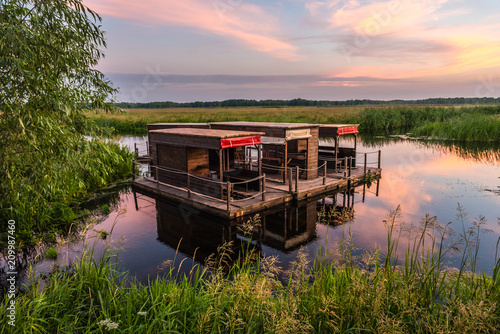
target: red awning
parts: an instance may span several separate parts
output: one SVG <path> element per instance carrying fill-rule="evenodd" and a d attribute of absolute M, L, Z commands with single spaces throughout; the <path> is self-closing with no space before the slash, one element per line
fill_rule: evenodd
<path fill-rule="evenodd" d="M 260 136 L 252 136 L 250 137 L 242 137 L 227 139 L 221 139 L 221 149 L 224 149 L 233 147 L 237 147 L 253 145 L 261 145 Z"/>
<path fill-rule="evenodd" d="M 358 129 L 357 126 L 352 126 L 354 127 L 348 127 L 338 128 L 337 131 L 337 135 L 339 136 L 341 135 L 354 134 L 358 133 Z"/>

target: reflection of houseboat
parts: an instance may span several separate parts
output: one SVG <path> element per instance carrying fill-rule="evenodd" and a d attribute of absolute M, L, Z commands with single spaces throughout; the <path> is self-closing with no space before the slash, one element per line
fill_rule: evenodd
<path fill-rule="evenodd" d="M 356 159 L 356 144 L 357 124 L 349 125 L 252 122 L 222 122 L 217 123 L 169 123 L 149 125 L 148 137 L 151 174 L 134 177 L 133 185 L 136 190 L 155 194 L 224 218 L 235 218 L 287 203 L 347 188 L 363 183 L 367 172 L 376 177 L 381 173 L 379 159 L 376 167 L 368 166 L 366 155 L 363 160 L 365 168 L 357 168 L 360 159 Z M 354 148 L 340 148 L 338 138 L 342 135 L 354 135 L 355 141 Z M 319 147 L 319 136 L 334 138 L 335 147 Z M 338 172 L 343 167 L 343 173 Z"/>
<path fill-rule="evenodd" d="M 259 212 L 260 222 L 254 227 L 251 240 L 239 231 L 238 226 L 253 218 L 252 215 L 229 220 L 203 213 L 190 207 L 167 201 L 160 197 L 155 200 L 157 215 L 157 231 L 159 240 L 195 260 L 203 263 L 208 256 L 217 252 L 217 248 L 222 244 L 232 242 L 232 251 L 237 255 L 242 246 L 247 247 L 252 242 L 252 248 L 260 251 L 264 245 L 285 253 L 291 252 L 315 240 L 317 236 L 316 224 L 327 224 L 333 227 L 354 218 L 355 193 L 358 194 L 357 202 L 361 202 L 364 198 L 365 186 L 356 188 L 324 197 L 315 197 L 296 203 L 292 203 Z M 318 222 L 319 213 L 323 218 Z"/>

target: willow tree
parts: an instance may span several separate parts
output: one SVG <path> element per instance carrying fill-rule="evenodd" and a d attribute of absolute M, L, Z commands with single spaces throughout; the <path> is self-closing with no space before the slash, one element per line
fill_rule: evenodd
<path fill-rule="evenodd" d="M 103 50 L 106 46 L 104 35 L 100 25 L 101 17 L 78 0 L 0 0 L 0 193 L 0 213 L 3 225 L 10 219 L 19 220 L 20 233 L 31 231 L 52 229 L 74 218 L 73 204 L 91 191 L 125 174 L 127 153 L 116 146 L 97 139 L 89 142 L 84 135 L 95 135 L 96 128 L 85 117 L 85 109 L 111 110 L 114 106 L 108 102 L 115 92 L 111 82 L 94 67 L 103 56 Z"/>

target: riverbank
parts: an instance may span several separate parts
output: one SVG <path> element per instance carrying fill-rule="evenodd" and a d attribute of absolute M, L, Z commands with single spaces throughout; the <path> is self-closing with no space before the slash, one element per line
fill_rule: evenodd
<path fill-rule="evenodd" d="M 7 188 L 0 201 L 0 216 L 5 222 L 11 220 L 16 222 L 16 245 L 21 249 L 33 247 L 38 241 L 50 242 L 54 241 L 57 235 L 64 235 L 72 229 L 76 229 L 79 222 L 84 222 L 89 210 L 80 207 L 83 202 L 89 200 L 100 190 L 123 180 L 128 180 L 131 175 L 130 162 L 134 155 L 128 148 L 122 147 L 119 143 L 97 136 L 90 139 L 81 134 L 73 133 L 65 134 L 52 140 L 65 141 L 65 149 L 54 145 L 49 149 L 41 151 L 34 147 L 30 148 L 31 152 L 23 152 L 23 155 L 10 154 L 10 167 L 7 172 L 9 177 L 3 185 Z M 5 249 L 7 245 L 7 235 L 3 233 L 0 239 L 0 249 Z M 50 142 L 43 145 L 50 146 Z"/>
<path fill-rule="evenodd" d="M 156 333 L 170 331 L 187 333 L 220 332 L 324 333 L 333 332 L 429 332 L 452 333 L 462 332 L 491 333 L 500 330 L 500 312 L 498 306 L 500 295 L 500 262 L 496 261 L 492 276 L 473 274 L 476 259 L 474 255 L 482 226 L 472 225 L 477 233 L 466 235 L 461 238 L 462 266 L 456 269 L 445 268 L 445 254 L 459 246 L 457 241 L 443 242 L 448 235 L 447 225 L 439 225 L 433 218 L 425 217 L 419 226 L 418 233 L 412 234 L 404 260 L 397 257 L 400 238 L 408 238 L 399 231 L 397 210 L 387 218 L 387 254 L 381 254 L 377 249 L 356 258 L 349 231 L 341 239 L 334 253 L 318 252 L 314 263 L 308 262 L 306 254 L 301 251 L 287 272 L 283 273 L 277 258 L 252 255 L 252 247 L 245 244 L 238 261 L 229 261 L 231 245 L 226 244 L 206 262 L 206 268 L 194 264 L 189 275 L 179 275 L 174 263 L 165 264 L 172 268 L 166 277 L 153 279 L 147 287 L 137 282 L 128 283 L 125 275 L 116 269 L 116 252 L 108 252 L 96 261 L 92 260 L 92 250 L 84 252 L 80 261 L 66 271 L 55 273 L 46 280 L 44 287 L 35 285 L 25 293 L 17 295 L 15 313 L 16 327 L 9 327 L 6 312 L 0 316 L 3 328 L 13 333 L 53 333 L 66 331 L 88 333 L 120 332 L 125 333 Z M 327 214 L 321 217 L 327 225 L 332 217 Z M 283 274 L 287 278 L 282 281 L 278 277 Z M 432 240 L 427 239 L 428 234 L 435 236 Z"/>

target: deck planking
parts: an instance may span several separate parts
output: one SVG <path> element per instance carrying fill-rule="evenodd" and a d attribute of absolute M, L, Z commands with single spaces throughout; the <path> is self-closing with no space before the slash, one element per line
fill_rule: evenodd
<path fill-rule="evenodd" d="M 351 171 L 351 176 L 347 178 L 343 177 L 343 173 L 335 173 L 328 171 L 325 184 L 323 184 L 323 176 L 310 180 L 300 179 L 298 183 L 298 191 L 295 193 L 295 184 L 293 181 L 292 192 L 289 191 L 289 184 L 273 181 L 270 179 L 266 179 L 266 198 L 263 202 L 261 195 L 253 199 L 237 200 L 231 201 L 230 209 L 228 212 L 226 200 L 218 200 L 207 198 L 192 192 L 190 199 L 186 190 L 166 185 L 156 183 L 155 181 L 141 177 L 135 179 L 132 184 L 134 190 L 146 194 L 150 194 L 163 197 L 178 203 L 195 211 L 202 211 L 220 217 L 227 219 L 233 219 L 283 205 L 289 202 L 302 200 L 324 194 L 345 190 L 363 183 L 365 178 L 364 169 L 357 168 Z M 375 168 L 366 169 L 376 178 L 380 178 L 381 174 L 381 169 Z M 250 191 L 249 195 L 253 195 Z"/>

